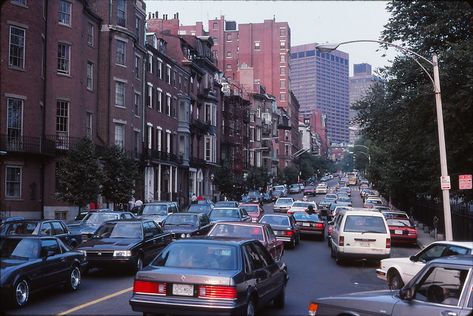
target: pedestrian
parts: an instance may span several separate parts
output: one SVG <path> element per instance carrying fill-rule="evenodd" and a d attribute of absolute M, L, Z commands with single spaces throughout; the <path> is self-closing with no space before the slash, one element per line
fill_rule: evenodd
<path fill-rule="evenodd" d="M 191 203 L 194 204 L 197 202 L 197 197 L 195 193 L 193 193 L 191 199 Z"/>
<path fill-rule="evenodd" d="M 309 204 L 311 205 L 308 205 L 306 212 L 307 213 L 310 215 L 314 214 L 315 212 L 314 213 L 314 209 L 313 205 Z"/>
<path fill-rule="evenodd" d="M 137 207 L 141 208 L 143 204 L 143 203 L 139 198 L 137 201 L 136 199 L 135 206 L 136 207 Z"/>

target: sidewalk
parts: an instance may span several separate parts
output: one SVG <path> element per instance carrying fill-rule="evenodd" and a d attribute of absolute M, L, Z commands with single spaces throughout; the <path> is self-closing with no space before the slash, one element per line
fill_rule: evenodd
<path fill-rule="evenodd" d="M 421 229 L 418 225 L 423 223 L 418 223 L 417 228 L 416 226 L 417 234 L 417 242 L 418 246 L 422 249 L 424 248 L 433 242 L 436 241 L 434 237 L 429 233 L 424 232 L 423 228 Z"/>

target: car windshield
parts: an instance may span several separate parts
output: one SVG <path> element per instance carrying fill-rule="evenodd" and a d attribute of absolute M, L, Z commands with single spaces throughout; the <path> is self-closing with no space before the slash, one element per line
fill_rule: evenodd
<path fill-rule="evenodd" d="M 294 212 L 293 215 L 296 221 L 318 221 L 320 220 L 317 214 L 309 214 L 305 212 Z"/>
<path fill-rule="evenodd" d="M 22 239 L 18 238 L 13 239 L 3 238 L 0 241 L 0 258 L 5 259 L 34 259 L 39 258 L 40 246 L 38 240 L 30 238 L 24 238 Z"/>
<path fill-rule="evenodd" d="M 256 239 L 264 242 L 262 227 L 256 226 L 243 225 L 223 224 L 216 224 L 215 226 L 209 234 L 209 236 L 220 237 L 230 237 L 250 239 Z"/>
<path fill-rule="evenodd" d="M 99 228 L 95 234 L 96 235 L 101 238 L 130 238 L 134 239 L 138 238 L 142 238 L 142 227 L 141 223 L 119 222 L 117 223 L 108 223 L 103 225 Z"/>
<path fill-rule="evenodd" d="M 293 200 L 291 199 L 278 199 L 276 203 L 276 204 L 281 205 L 289 205 L 293 203 Z"/>
<path fill-rule="evenodd" d="M 182 214 L 177 215 L 171 214 L 165 221 L 165 225 L 182 225 L 197 226 L 198 224 L 198 220 L 197 215 L 193 214 L 189 214 L 181 215 Z"/>
<path fill-rule="evenodd" d="M 308 207 L 310 205 L 314 206 L 313 203 L 303 202 L 294 202 L 292 206 L 293 207 Z"/>
<path fill-rule="evenodd" d="M 384 215 L 386 219 L 408 219 L 408 215 L 406 214 L 398 213 L 394 213 L 386 212 L 382 214 Z"/>
<path fill-rule="evenodd" d="M 94 212 L 95 213 L 90 213 L 85 216 L 82 222 L 87 224 L 90 225 L 100 225 L 107 221 L 112 220 L 118 219 L 118 214 L 117 214 Z"/>
<path fill-rule="evenodd" d="M 212 219 L 222 217 L 235 218 L 239 218 L 239 210 L 237 209 L 213 209 L 210 215 L 210 219 Z"/>
<path fill-rule="evenodd" d="M 259 211 L 259 207 L 256 205 L 245 205 L 240 207 L 245 210 L 248 213 L 258 213 Z"/>
<path fill-rule="evenodd" d="M 27 234 L 32 234 L 38 224 L 37 222 L 29 222 L 9 223 L 8 222 L 0 226 L 0 235 L 8 235 Z"/>
<path fill-rule="evenodd" d="M 233 270 L 237 269 L 237 248 L 232 245 L 215 244 L 205 243 L 174 243 L 170 245 L 158 255 L 151 265 L 161 267 L 170 267 L 177 268 L 198 269 Z"/>
<path fill-rule="evenodd" d="M 386 233 L 386 228 L 382 217 L 377 216 L 359 215 L 349 215 L 346 219 L 344 230 L 346 232 L 359 232 L 380 233 Z"/>
<path fill-rule="evenodd" d="M 289 221 L 288 217 L 282 216 L 263 216 L 263 218 L 259 221 L 262 223 L 266 223 L 270 225 L 289 226 Z"/>
<path fill-rule="evenodd" d="M 412 227 L 412 225 L 409 220 L 403 219 L 387 219 L 387 224 L 390 226 L 410 227 Z"/>
<path fill-rule="evenodd" d="M 167 205 L 163 204 L 153 205 L 155 204 L 151 205 L 145 205 L 142 212 L 143 215 L 154 215 L 165 216 L 168 214 L 167 211 Z"/>

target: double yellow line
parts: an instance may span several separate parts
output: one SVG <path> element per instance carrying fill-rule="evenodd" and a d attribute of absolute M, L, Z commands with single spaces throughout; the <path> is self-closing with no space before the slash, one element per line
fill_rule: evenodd
<path fill-rule="evenodd" d="M 85 308 L 90 306 L 101 302 L 112 298 L 123 294 L 129 292 L 133 290 L 133 286 L 128 288 L 124 289 L 106 296 L 100 298 L 80 305 L 60 313 L 56 314 L 56 316 L 61 316 L 66 315 Z"/>

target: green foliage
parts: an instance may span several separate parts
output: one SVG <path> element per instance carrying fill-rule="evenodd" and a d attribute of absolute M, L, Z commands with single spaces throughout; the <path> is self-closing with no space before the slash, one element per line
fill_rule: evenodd
<path fill-rule="evenodd" d="M 267 185 L 270 179 L 270 178 L 266 169 L 261 167 L 253 167 L 248 174 L 248 175 L 246 179 L 246 184 L 249 190 L 250 189 L 257 189 L 262 188 L 264 189 Z"/>
<path fill-rule="evenodd" d="M 98 159 L 95 154 L 94 144 L 87 137 L 80 140 L 75 148 L 71 148 L 66 154 L 58 163 L 56 169 L 57 191 L 56 195 L 59 199 L 77 206 L 83 207 L 88 203 L 96 200 L 100 190 L 101 173 Z"/>
<path fill-rule="evenodd" d="M 439 182 L 440 170 L 436 112 L 434 95 L 431 81 L 418 64 L 408 56 L 402 55 L 395 58 L 392 66 L 381 71 L 385 81 L 385 85 L 375 85 L 367 96 L 355 106 L 359 111 L 357 120 L 363 128 L 364 140 L 370 142 L 371 163 L 368 169 L 370 179 L 386 194 L 392 197 L 394 201 L 404 201 L 422 195 L 437 197 L 441 195 Z M 439 64 L 448 165 L 453 189 L 457 188 L 456 183 L 459 174 L 473 173 L 473 131 L 471 124 L 473 116 L 473 59 L 470 54 L 473 50 L 473 9 L 466 2 L 432 1 L 391 1 L 387 8 L 392 15 L 382 34 L 382 40 L 389 42 L 397 42 L 429 59 L 436 52 L 439 56 Z M 468 199 L 472 199 L 472 191 L 454 192 Z M 419 60 L 432 75 L 432 66 L 423 61 Z"/>
<path fill-rule="evenodd" d="M 221 193 L 227 196 L 231 196 L 236 187 L 237 183 L 241 182 L 230 167 L 224 166 L 225 167 L 218 168 L 214 170 L 214 183 L 218 188 Z"/>
<path fill-rule="evenodd" d="M 102 157 L 103 167 L 102 194 L 109 202 L 118 203 L 127 203 L 130 199 L 135 188 L 135 184 L 139 174 L 139 165 L 132 159 L 127 157 L 124 151 L 118 146 L 107 147 Z"/>
<path fill-rule="evenodd" d="M 283 177 L 288 184 L 297 183 L 298 181 L 299 170 L 296 167 L 290 166 L 286 167 L 282 170 Z"/>

